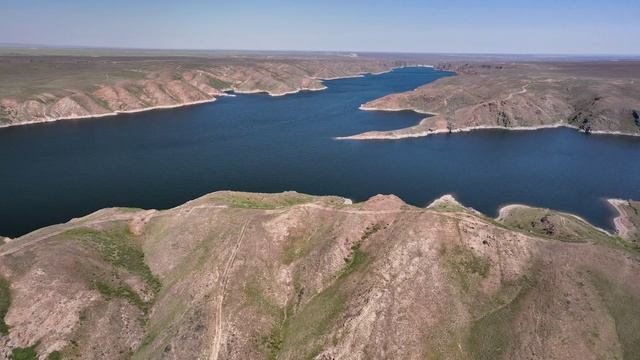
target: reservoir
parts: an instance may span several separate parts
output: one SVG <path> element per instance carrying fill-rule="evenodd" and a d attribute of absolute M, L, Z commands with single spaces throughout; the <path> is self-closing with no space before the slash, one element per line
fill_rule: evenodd
<path fill-rule="evenodd" d="M 424 206 L 443 194 L 451 193 L 461 202 L 492 217 L 503 204 L 522 203 L 575 213 L 600 227 L 611 229 L 612 211 L 602 199 L 609 198 L 640 199 L 640 138 L 617 136 L 586 135 L 570 129 L 549 129 L 533 131 L 507 131 L 489 130 L 413 139 L 384 141 L 336 141 L 334 137 L 351 135 L 371 130 L 389 130 L 413 125 L 424 116 L 410 112 L 370 112 L 357 109 L 361 104 L 390 93 L 405 91 L 452 74 L 428 68 L 403 68 L 385 74 L 326 81 L 327 90 L 276 97 L 260 94 L 224 97 L 208 104 L 95 119 L 70 120 L 0 129 L 0 235 L 15 237 L 44 226 L 66 221 L 105 207 L 119 206 L 162 209 L 175 206 L 207 193 L 219 190 L 259 192 L 279 192 L 289 190 L 318 195 L 338 195 L 361 201 L 379 193 L 395 194 L 410 204 Z"/>

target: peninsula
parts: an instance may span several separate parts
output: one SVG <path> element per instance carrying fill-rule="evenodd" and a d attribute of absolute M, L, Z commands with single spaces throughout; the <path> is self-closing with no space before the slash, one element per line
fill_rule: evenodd
<path fill-rule="evenodd" d="M 588 133 L 618 134 L 640 136 L 640 61 L 635 60 L 617 61 L 589 60 L 487 61 L 472 58 L 467 61 L 437 63 L 436 68 L 457 72 L 457 76 L 444 78 L 405 93 L 393 94 L 362 104 L 361 110 L 397 111 L 410 110 L 429 115 L 417 125 L 407 128 L 389 131 L 373 131 L 339 138 L 360 140 L 377 139 L 397 139 L 427 136 L 433 134 L 462 132 L 480 129 L 530 130 L 554 127 L 569 127 Z"/>

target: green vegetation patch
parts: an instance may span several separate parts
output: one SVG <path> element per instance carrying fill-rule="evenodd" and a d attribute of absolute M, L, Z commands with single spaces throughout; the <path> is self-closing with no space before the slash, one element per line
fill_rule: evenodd
<path fill-rule="evenodd" d="M 282 331 L 283 331 L 282 325 L 279 324 L 273 328 L 270 334 L 266 336 L 262 339 L 263 344 L 267 347 L 268 351 L 268 358 L 271 360 L 277 359 L 279 354 L 282 349 L 284 338 L 283 340 L 283 335 Z"/>
<path fill-rule="evenodd" d="M 288 265 L 300 258 L 311 252 L 315 246 L 321 246 L 325 243 L 321 240 L 331 237 L 331 223 L 323 223 L 317 228 L 312 229 L 311 233 L 293 234 L 288 237 L 287 242 L 283 251 L 281 259 L 283 264 Z"/>
<path fill-rule="evenodd" d="M 456 202 L 444 200 L 437 203 L 432 207 L 429 207 L 430 209 L 443 212 L 468 212 L 469 210 L 463 206 Z"/>
<path fill-rule="evenodd" d="M 343 278 L 356 271 L 360 269 L 369 263 L 370 259 L 368 255 L 361 250 L 361 245 L 363 241 L 364 241 L 379 231 L 383 227 L 377 223 L 367 227 L 361 236 L 360 240 L 351 246 L 351 253 L 349 257 L 344 259 L 346 263 L 339 273 L 338 278 Z"/>
<path fill-rule="evenodd" d="M 446 260 L 453 274 L 458 281 L 464 291 L 468 291 L 475 280 L 474 277 L 485 278 L 488 276 L 490 270 L 491 264 L 487 258 L 477 255 L 471 250 L 463 246 L 458 245 L 451 248 L 444 248 L 441 250 L 441 254 Z"/>
<path fill-rule="evenodd" d="M 523 300 L 531 289 L 535 286 L 536 282 L 534 277 L 525 275 L 513 284 L 506 284 L 501 291 L 508 294 L 516 290 L 515 296 L 509 301 L 505 301 L 505 294 L 498 294 L 493 304 L 495 308 L 487 312 L 472 323 L 466 342 L 466 348 L 473 359 L 497 359 L 502 358 L 505 352 L 510 346 L 512 339 L 512 328 L 515 318 L 522 306 Z"/>
<path fill-rule="evenodd" d="M 161 285 L 158 279 L 154 276 L 144 260 L 144 254 L 139 245 L 128 230 L 127 226 L 122 226 L 113 229 L 100 231 L 88 228 L 77 228 L 66 231 L 64 235 L 81 241 L 91 246 L 99 251 L 104 260 L 118 267 L 126 269 L 127 271 L 140 277 L 150 286 L 156 294 L 159 290 Z"/>
<path fill-rule="evenodd" d="M 245 295 L 250 303 L 258 308 L 265 313 L 275 317 L 278 317 L 282 315 L 281 309 L 270 299 L 269 299 L 261 285 L 260 280 L 256 278 L 249 281 L 245 284 L 244 291 Z"/>
<path fill-rule="evenodd" d="M 112 110 L 109 105 L 109 103 L 105 100 L 101 98 L 90 93 L 87 93 L 87 97 L 88 96 L 98 103 L 100 106 L 107 110 Z"/>
<path fill-rule="evenodd" d="M 98 279 L 92 281 L 93 287 L 99 292 L 108 298 L 114 297 L 126 299 L 130 302 L 135 305 L 146 313 L 147 313 L 151 304 L 142 300 L 136 292 L 131 289 L 131 287 L 124 283 L 116 283 L 105 281 Z"/>
<path fill-rule="evenodd" d="M 363 241 L 367 239 L 371 236 L 379 231 L 382 227 L 379 223 L 376 223 L 372 225 L 367 227 L 361 237 L 361 241 Z"/>
<path fill-rule="evenodd" d="M 11 303 L 10 285 L 7 280 L 0 276 L 0 334 L 8 335 L 9 331 L 9 327 L 5 322 L 5 317 L 10 307 Z"/>
<path fill-rule="evenodd" d="M 607 238 L 605 244 L 613 247 L 621 249 L 634 254 L 640 256 L 640 244 L 630 242 L 617 236 L 612 236 Z"/>
<path fill-rule="evenodd" d="M 332 285 L 315 296 L 297 313 L 285 321 L 279 329 L 275 329 L 270 338 L 273 342 L 271 350 L 275 350 L 274 344 L 278 344 L 278 351 L 290 349 L 304 349 L 306 344 L 312 344 L 321 340 L 323 335 L 328 331 L 332 323 L 344 308 L 345 296 L 339 289 L 339 282 Z M 302 358 L 307 358 L 312 356 L 313 350 L 305 355 L 299 354 L 293 357 Z"/>
<path fill-rule="evenodd" d="M 569 242 L 584 242 L 592 239 L 597 240 L 601 239 L 607 235 L 599 231 L 589 224 L 577 218 L 570 215 L 546 209 L 529 207 L 522 207 L 510 208 L 508 216 L 503 219 L 503 223 L 511 228 L 530 234 L 532 233 L 538 236 Z"/>
<path fill-rule="evenodd" d="M 464 338 L 457 331 L 447 326 L 451 324 L 447 324 L 445 325 L 436 325 L 436 327 L 431 327 L 425 339 L 424 347 L 423 348 L 425 360 L 443 360 L 468 359 L 469 357 L 464 351 L 459 344 L 464 343 Z"/>
<path fill-rule="evenodd" d="M 629 240 L 636 243 L 640 243 L 640 201 L 627 200 L 626 204 L 624 206 L 627 220 L 631 223 L 631 228 L 627 236 Z M 639 119 L 635 121 L 640 121 Z"/>
<path fill-rule="evenodd" d="M 155 296 L 159 292 L 161 285 L 158 279 L 154 276 L 144 260 L 144 254 L 126 225 L 121 225 L 105 230 L 97 230 L 89 228 L 77 228 L 66 231 L 63 236 L 78 241 L 91 247 L 98 251 L 104 260 L 115 267 L 123 269 L 129 273 L 137 276 L 145 282 L 152 290 Z M 108 275 L 103 271 L 87 270 L 82 271 L 87 274 L 87 279 L 93 288 L 108 298 L 123 298 L 147 313 L 154 300 L 145 301 L 127 284 L 119 278 L 117 272 Z"/>
<path fill-rule="evenodd" d="M 38 345 L 38 343 L 35 344 L 29 347 L 23 348 L 18 347 L 13 349 L 11 354 L 10 359 L 15 360 L 34 360 L 38 359 L 38 355 L 35 349 Z"/>
<path fill-rule="evenodd" d="M 640 255 L 640 246 L 635 243 L 627 241 L 617 236 L 611 236 L 602 231 L 585 221 L 572 215 L 547 209 L 528 207 L 519 207 L 510 210 L 508 216 L 502 219 L 502 223 L 510 229 L 515 230 L 530 235 L 532 234 L 540 237 L 568 242 L 585 242 L 589 241 L 598 243 L 630 252 L 636 255 Z"/>
<path fill-rule="evenodd" d="M 635 359 L 640 358 L 640 305 L 640 299 L 636 298 L 621 286 L 614 283 L 601 276 L 591 273 L 592 282 L 602 299 L 609 313 L 615 322 L 615 327 L 624 355 L 624 359 Z"/>
<path fill-rule="evenodd" d="M 208 80 L 209 86 L 210 86 L 219 90 L 229 89 L 231 86 L 231 84 L 229 83 L 216 78 L 213 78 L 209 77 L 209 82 Z"/>
<path fill-rule="evenodd" d="M 360 249 L 361 244 L 357 243 L 351 247 L 352 252 L 351 256 L 347 260 L 347 262 L 343 268 L 340 272 L 338 277 L 343 278 L 347 276 L 361 268 L 367 264 L 370 260 L 367 254 Z"/>
<path fill-rule="evenodd" d="M 291 236 L 289 239 L 287 246 L 286 246 L 282 255 L 282 260 L 283 264 L 288 265 L 305 254 L 308 249 L 308 245 L 310 241 L 311 236 Z"/>
<path fill-rule="evenodd" d="M 137 98 L 140 100 L 139 98 L 143 95 L 144 95 L 144 88 L 140 85 L 135 84 L 131 84 L 125 89 L 132 94 Z"/>
<path fill-rule="evenodd" d="M 54 351 L 50 353 L 49 353 L 47 357 L 47 360 L 61 360 L 62 358 L 62 356 L 60 352 L 58 351 Z"/>
<path fill-rule="evenodd" d="M 314 296 L 294 314 L 294 300 L 290 301 L 286 310 L 287 314 L 286 320 L 281 315 L 277 324 L 268 335 L 263 338 L 263 343 L 267 347 L 270 359 L 277 359 L 281 353 L 290 353 L 290 357 L 302 359 L 310 359 L 317 355 L 323 347 L 323 337 L 327 332 L 344 309 L 347 297 L 345 282 L 354 273 L 364 268 L 371 258 L 357 244 L 352 247 L 352 253 L 332 284 Z M 303 291 L 298 275 L 294 275 L 294 299 L 299 298 Z"/>
<path fill-rule="evenodd" d="M 286 193 L 282 194 L 271 195 L 251 194 L 233 194 L 224 198 L 230 207 L 239 208 L 266 209 L 273 209 L 291 206 L 304 203 L 311 201 L 313 197 L 306 195 L 294 193 Z"/>

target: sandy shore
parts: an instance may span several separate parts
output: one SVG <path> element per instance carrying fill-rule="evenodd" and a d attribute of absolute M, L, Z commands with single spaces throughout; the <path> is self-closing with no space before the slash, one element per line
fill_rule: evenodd
<path fill-rule="evenodd" d="M 237 94 L 260 94 L 258 93 L 268 94 L 269 96 L 276 97 L 294 94 L 301 92 L 308 91 L 321 91 L 327 89 L 326 85 L 318 88 L 299 88 L 291 91 L 278 93 L 262 90 L 230 90 Z"/>
<path fill-rule="evenodd" d="M 360 78 L 364 77 L 364 76 L 369 73 L 361 73 L 353 75 L 338 77 L 323 78 L 321 77 L 315 77 L 313 78 L 319 80 L 323 81 L 327 81 L 343 79 L 356 78 Z M 378 73 L 371 73 L 371 75 L 375 75 Z"/>
<path fill-rule="evenodd" d="M 366 111 L 375 111 L 392 112 L 411 111 L 420 114 L 432 116 L 436 116 L 437 114 L 438 113 L 433 113 L 420 110 L 411 108 L 379 108 L 367 107 L 367 106 L 363 104 L 364 105 L 360 105 L 359 110 Z M 419 124 L 421 124 L 423 120 L 425 119 L 421 120 Z"/>
<path fill-rule="evenodd" d="M 162 105 L 128 110 L 111 112 L 99 114 L 64 117 L 48 118 L 35 121 L 24 122 L 15 124 L 0 125 L 0 128 L 3 128 L 15 126 L 37 124 L 66 120 L 73 120 L 97 118 L 116 116 L 122 114 L 127 114 L 136 113 L 154 110 L 168 109 L 213 102 L 217 99 L 215 97 L 210 99 L 196 101 L 178 104 L 166 105 Z"/>
<path fill-rule="evenodd" d="M 495 125 L 482 125 L 462 127 L 449 130 L 447 126 L 448 121 L 438 113 L 430 112 L 410 107 L 390 108 L 371 106 L 366 106 L 370 103 L 360 105 L 359 109 L 365 111 L 387 111 L 391 112 L 404 111 L 412 111 L 419 114 L 427 115 L 428 117 L 421 120 L 415 125 L 409 127 L 385 131 L 370 131 L 348 136 L 335 137 L 334 140 L 394 140 L 416 138 L 439 134 L 467 132 L 478 130 L 494 130 L 527 131 L 563 127 L 582 131 L 579 127 L 565 123 L 560 121 L 552 124 L 507 127 Z M 640 136 L 640 132 L 609 131 L 607 130 L 591 130 L 590 134 L 601 135 Z M 520 91 L 510 94 L 506 99 L 510 98 L 515 94 L 522 94 L 527 92 L 527 87 L 531 84 L 525 84 Z M 429 65 L 412 65 L 416 67 L 434 67 Z"/>
<path fill-rule="evenodd" d="M 416 67 L 421 68 L 419 67 L 426 68 L 434 68 L 434 66 L 432 65 L 417 64 L 415 65 L 399 66 L 393 67 L 388 70 L 377 72 L 366 72 L 358 74 L 348 76 L 336 77 L 326 78 L 316 77 L 314 78 L 322 81 L 333 80 L 352 78 L 358 78 L 363 77 L 367 75 L 380 75 L 388 73 L 398 69 Z"/>
<path fill-rule="evenodd" d="M 335 137 L 336 140 L 396 140 L 414 138 L 424 137 L 432 135 L 443 134 L 469 132 L 479 130 L 499 130 L 522 131 L 528 131 L 552 128 L 558 128 L 563 127 L 577 129 L 579 128 L 563 124 L 551 124 L 553 125 L 548 125 L 528 127 L 511 127 L 509 128 L 497 126 L 476 126 L 449 130 L 447 129 L 434 129 L 418 130 L 414 127 L 384 132 L 367 132 L 355 135 L 342 137 Z M 414 128 L 416 131 L 406 131 Z M 633 136 L 639 136 L 634 134 L 627 134 Z M 620 134 L 616 133 L 616 135 L 626 135 L 624 134 Z"/>
<path fill-rule="evenodd" d="M 218 95 L 209 99 L 183 103 L 178 104 L 154 106 L 120 111 L 116 111 L 98 114 L 75 116 L 54 117 L 41 119 L 34 121 L 24 122 L 12 124 L 0 124 L 0 128 L 25 125 L 38 124 L 64 120 L 75 120 L 97 118 L 116 116 L 122 114 L 129 114 L 155 110 L 176 108 L 212 102 L 216 101 L 217 97 L 230 96 L 236 96 L 232 94 L 228 94 L 226 95 Z M 229 89 L 225 91 L 232 91 L 238 94 L 250 94 L 265 93 L 270 96 L 277 97 L 298 93 L 304 91 L 321 91 L 328 88 L 324 86 L 320 88 L 300 88 L 292 91 L 280 93 L 274 93 L 262 90 L 254 90 L 248 91 Z"/>
<path fill-rule="evenodd" d="M 627 239 L 629 235 L 632 231 L 633 226 L 627 218 L 627 214 L 624 207 L 628 202 L 624 200 L 618 199 L 607 199 L 607 202 L 617 211 L 618 215 L 613 220 L 614 225 L 617 233 L 620 237 Z"/>
<path fill-rule="evenodd" d="M 374 108 L 361 105 L 359 109 L 365 111 L 386 111 L 390 112 L 407 111 L 412 111 L 416 113 L 431 116 L 423 119 L 416 125 L 410 127 L 386 131 L 371 131 L 349 136 L 339 137 L 333 138 L 336 140 L 395 140 L 424 137 L 432 135 L 443 134 L 469 132 L 479 130 L 498 130 L 521 131 L 529 131 L 554 128 L 567 128 L 581 131 L 578 127 L 563 123 L 558 123 L 546 125 L 506 127 L 500 126 L 483 125 L 458 128 L 450 130 L 445 128 L 433 128 L 427 127 L 427 122 L 432 122 L 434 117 L 440 114 L 427 112 L 409 108 Z M 616 131 L 605 131 L 593 130 L 590 134 L 601 135 L 640 136 L 640 133 L 631 133 Z"/>

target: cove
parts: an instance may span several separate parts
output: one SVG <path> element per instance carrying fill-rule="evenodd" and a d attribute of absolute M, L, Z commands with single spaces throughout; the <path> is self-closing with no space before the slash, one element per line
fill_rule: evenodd
<path fill-rule="evenodd" d="M 599 227 L 610 229 L 612 212 L 603 198 L 640 199 L 640 138 L 613 136 L 588 136 L 571 129 L 549 129 L 533 131 L 503 131 L 489 130 L 394 141 L 337 141 L 332 138 L 373 130 L 389 130 L 413 125 L 424 116 L 410 112 L 374 112 L 357 110 L 360 104 L 390 93 L 405 91 L 452 74 L 428 68 L 402 68 L 385 74 L 326 81 L 327 90 L 276 97 L 260 94 L 223 97 L 212 103 L 98 119 L 70 120 L 0 129 L 0 235 L 15 237 L 44 226 L 66 221 L 105 207 L 120 206 L 161 209 L 175 206 L 204 194 L 219 190 L 278 192 L 289 190 L 318 195 L 338 195 L 361 201 L 379 193 L 397 195 L 410 204 L 424 206 L 443 194 L 450 193 L 463 203 L 492 217 L 503 204 L 522 203 L 575 213 Z"/>

